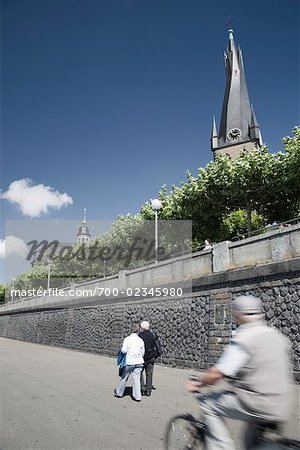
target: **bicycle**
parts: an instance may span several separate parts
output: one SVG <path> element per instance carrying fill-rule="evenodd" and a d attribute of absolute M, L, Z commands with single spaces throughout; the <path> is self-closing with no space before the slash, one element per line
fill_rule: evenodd
<path fill-rule="evenodd" d="M 167 425 L 164 436 L 164 450 L 204 450 L 207 448 L 205 443 L 206 439 L 207 429 L 205 422 L 203 418 L 197 419 L 191 414 L 180 414 L 171 418 Z M 300 450 L 300 442 L 282 437 L 278 439 L 274 440 L 266 436 L 266 431 L 271 430 L 279 434 L 279 429 L 278 424 L 275 423 L 257 422 L 256 427 L 257 444 L 253 450 Z M 206 398 L 206 395 L 202 393 L 194 394 L 200 402 Z"/>

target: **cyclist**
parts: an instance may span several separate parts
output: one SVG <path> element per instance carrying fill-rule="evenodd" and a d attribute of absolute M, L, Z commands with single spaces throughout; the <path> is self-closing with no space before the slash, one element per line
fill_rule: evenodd
<path fill-rule="evenodd" d="M 206 439 L 207 449 L 212 450 L 233 450 L 235 447 L 224 421 L 225 417 L 244 421 L 248 423 L 245 438 L 245 447 L 250 450 L 257 442 L 256 423 L 282 423 L 287 419 L 289 410 L 290 372 L 289 341 L 277 330 L 265 324 L 263 320 L 262 307 L 260 299 L 249 295 L 237 297 L 233 302 L 233 310 L 239 330 L 233 336 L 231 344 L 226 348 L 217 363 L 207 371 L 199 376 L 198 380 L 187 383 L 188 392 L 193 392 L 203 385 L 211 385 L 226 377 L 232 380 L 233 391 L 224 391 L 208 395 L 200 405 L 205 417 L 208 432 Z"/>

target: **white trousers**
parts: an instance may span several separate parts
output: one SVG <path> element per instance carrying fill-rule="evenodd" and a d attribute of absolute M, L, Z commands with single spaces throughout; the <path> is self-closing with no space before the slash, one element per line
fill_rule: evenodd
<path fill-rule="evenodd" d="M 140 364 L 136 365 L 126 365 L 123 375 L 116 390 L 116 394 L 119 396 L 123 396 L 127 382 L 131 374 L 132 374 L 133 384 L 133 398 L 136 400 L 141 400 L 141 391 L 140 376 L 143 368 L 143 364 Z"/>
<path fill-rule="evenodd" d="M 248 423 L 248 427 L 245 436 L 245 448 L 248 449 L 255 447 L 257 435 L 255 424 L 261 419 L 257 416 L 246 409 L 239 401 L 237 397 L 234 393 L 227 391 L 210 394 L 205 399 L 200 401 L 200 407 L 204 414 L 207 426 L 206 445 L 208 450 L 233 450 L 236 448 L 225 423 L 224 418 L 240 420 Z"/>

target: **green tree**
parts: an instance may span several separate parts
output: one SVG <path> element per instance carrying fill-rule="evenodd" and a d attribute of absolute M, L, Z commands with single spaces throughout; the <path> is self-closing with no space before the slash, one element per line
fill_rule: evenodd
<path fill-rule="evenodd" d="M 7 289 L 5 284 L 1 283 L 0 284 L 0 304 L 1 304 L 5 303 L 5 299 L 6 289 Z"/>
<path fill-rule="evenodd" d="M 224 217 L 221 229 L 223 233 L 223 240 L 229 239 L 231 240 L 237 237 L 244 237 L 248 235 L 249 229 L 249 219 L 248 214 L 246 210 L 237 210 L 233 211 Z M 258 214 L 254 211 L 252 214 L 252 226 L 253 230 L 258 230 L 263 228 L 267 224 L 267 220 L 262 216 Z"/>
<path fill-rule="evenodd" d="M 245 219 L 244 213 L 232 214 L 236 211 L 244 211 L 247 216 L 247 232 L 267 222 L 290 220 L 299 214 L 299 172 L 300 132 L 297 126 L 293 131 L 294 137 L 284 139 L 286 152 L 270 153 L 266 146 L 248 153 L 244 152 L 238 159 L 232 160 L 223 154 L 217 155 L 216 160 L 198 171 L 198 177 L 193 177 L 188 171 L 186 183 L 181 183 L 179 187 L 173 186 L 171 192 L 167 193 L 165 185 L 158 195 L 164 206 L 160 212 L 160 219 L 189 219 L 193 221 L 193 236 L 194 248 L 202 244 L 206 238 L 217 240 L 231 238 L 235 226 L 237 231 L 242 232 L 244 225 L 239 228 L 236 222 L 238 217 Z M 151 215 L 150 203 L 146 203 L 141 210 L 142 216 L 148 219 Z"/>
<path fill-rule="evenodd" d="M 283 141 L 288 157 L 287 160 L 287 189 L 288 195 L 294 199 L 293 203 L 297 214 L 299 214 L 300 208 L 300 126 L 293 128 L 293 136 L 284 138 Z"/>

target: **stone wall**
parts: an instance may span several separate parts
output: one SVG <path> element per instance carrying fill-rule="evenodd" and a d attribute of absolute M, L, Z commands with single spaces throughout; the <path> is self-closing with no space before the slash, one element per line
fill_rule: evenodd
<path fill-rule="evenodd" d="M 195 279 L 192 294 L 186 297 L 169 299 L 128 299 L 124 301 L 85 307 L 81 306 L 57 309 L 48 309 L 24 312 L 11 312 L 0 316 L 0 335 L 5 337 L 19 339 L 26 341 L 99 353 L 105 355 L 115 356 L 124 337 L 128 334 L 131 323 L 147 319 L 151 322 L 153 329 L 158 332 L 165 352 L 161 359 L 163 363 L 203 369 L 212 364 L 220 354 L 223 348 L 230 340 L 232 330 L 235 326 L 232 320 L 231 301 L 236 295 L 251 294 L 258 296 L 262 299 L 267 321 L 289 337 L 291 345 L 293 369 L 297 378 L 300 371 L 299 355 L 300 357 L 300 281 L 299 260 L 266 266 L 246 269 Z"/>

